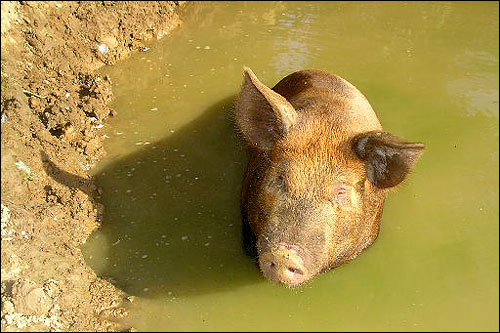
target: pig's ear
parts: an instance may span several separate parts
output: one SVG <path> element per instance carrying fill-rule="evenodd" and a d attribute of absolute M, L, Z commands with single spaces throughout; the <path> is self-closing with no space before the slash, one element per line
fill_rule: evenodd
<path fill-rule="evenodd" d="M 252 145 L 264 150 L 269 150 L 278 139 L 286 135 L 289 130 L 294 124 L 297 118 L 297 113 L 292 105 L 282 96 L 272 90 L 261 82 L 257 78 L 250 68 L 244 67 L 244 81 L 236 105 L 236 121 L 239 128 L 245 137 Z"/>
<path fill-rule="evenodd" d="M 361 159 L 365 161 L 367 168 L 367 177 L 377 188 L 389 188 L 397 185 L 403 181 L 410 171 L 420 156 L 425 146 L 423 143 L 412 143 L 386 132 L 369 132 L 358 135 L 352 141 L 354 151 Z"/>

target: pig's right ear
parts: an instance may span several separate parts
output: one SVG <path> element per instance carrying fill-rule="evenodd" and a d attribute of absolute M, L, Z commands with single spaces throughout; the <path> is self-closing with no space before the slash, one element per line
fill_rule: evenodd
<path fill-rule="evenodd" d="M 279 138 L 284 137 L 295 123 L 297 118 L 297 113 L 293 106 L 282 96 L 260 82 L 250 68 L 244 67 L 244 81 L 236 105 L 236 121 L 239 128 L 250 144 L 264 150 L 269 150 Z"/>
<path fill-rule="evenodd" d="M 425 145 L 421 143 L 412 143 L 389 133 L 385 132 L 374 131 L 360 134 L 355 137 L 352 142 L 352 146 L 358 157 L 365 161 L 367 169 L 367 177 L 373 184 L 379 188 L 389 188 L 397 185 L 405 179 L 425 148 Z"/>

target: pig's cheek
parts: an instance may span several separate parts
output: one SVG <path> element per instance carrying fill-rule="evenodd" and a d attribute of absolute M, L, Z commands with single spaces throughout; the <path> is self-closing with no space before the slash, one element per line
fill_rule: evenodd
<path fill-rule="evenodd" d="M 340 209 L 330 203 L 326 203 L 322 205 L 320 212 L 320 216 L 324 222 L 325 220 L 323 233 L 324 233 L 326 244 L 331 244 L 333 241 L 333 234 L 336 227 L 336 223 L 339 217 L 342 213 Z"/>
<path fill-rule="evenodd" d="M 340 208 L 336 205 L 332 205 L 332 203 L 328 202 L 329 203 L 324 203 L 319 210 L 317 214 L 316 218 L 322 221 L 326 222 L 327 230 L 331 229 L 335 224 L 340 212 Z"/>

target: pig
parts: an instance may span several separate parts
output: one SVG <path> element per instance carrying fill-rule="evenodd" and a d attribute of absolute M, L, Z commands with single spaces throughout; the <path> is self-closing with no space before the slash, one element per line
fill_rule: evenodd
<path fill-rule="evenodd" d="M 291 288 L 305 284 L 320 274 L 352 260 L 375 241 L 379 233 L 384 203 L 388 191 L 402 182 L 409 174 L 425 147 L 422 143 L 410 142 L 384 131 L 373 109 L 363 94 L 354 86 L 339 76 L 318 70 L 301 70 L 286 76 L 271 89 L 260 81 L 250 68 L 244 67 L 244 79 L 235 107 L 235 122 L 243 139 L 249 146 L 251 155 L 243 182 L 241 197 L 243 244 L 246 252 L 256 260 L 263 274 L 268 280 Z"/>

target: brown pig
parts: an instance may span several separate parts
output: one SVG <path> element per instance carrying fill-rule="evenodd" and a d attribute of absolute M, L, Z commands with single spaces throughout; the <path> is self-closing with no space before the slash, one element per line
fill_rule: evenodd
<path fill-rule="evenodd" d="M 338 76 L 323 71 L 307 70 L 295 72 L 285 77 L 271 89 L 259 81 L 250 68 L 244 68 L 244 81 L 237 101 L 235 114 L 236 122 L 252 153 L 243 184 L 241 203 L 243 223 L 243 240 L 246 251 L 257 259 L 264 276 L 270 280 L 291 287 L 301 285 L 321 273 L 341 265 L 355 258 L 377 238 L 385 200 L 388 190 L 402 182 L 418 159 L 425 146 L 421 143 L 411 143 L 384 131 L 371 106 L 361 92 L 351 84 Z"/>

